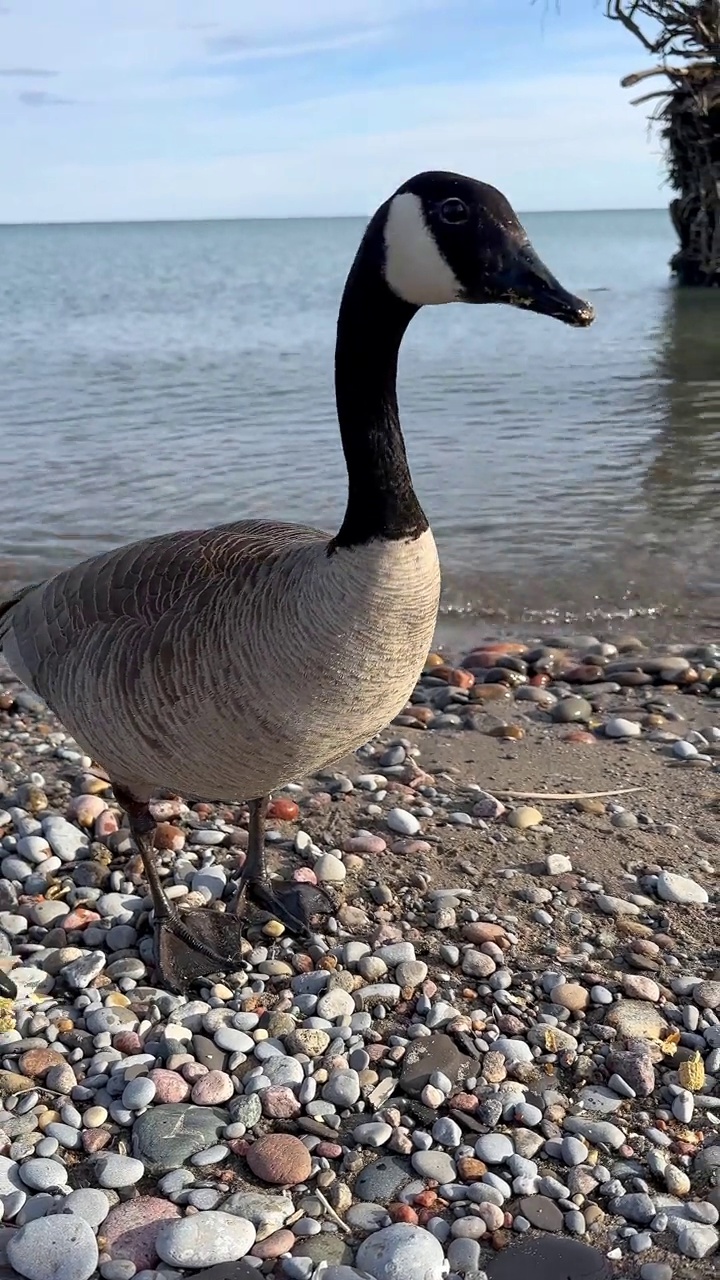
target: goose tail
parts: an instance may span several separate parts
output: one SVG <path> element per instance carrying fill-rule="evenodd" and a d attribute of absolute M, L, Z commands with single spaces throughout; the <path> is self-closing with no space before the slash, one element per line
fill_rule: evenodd
<path fill-rule="evenodd" d="M 2 649 L 3 641 L 12 624 L 12 616 L 15 606 L 23 600 L 26 596 L 40 585 L 36 583 L 25 587 L 21 589 L 9 598 L 0 602 L 0 650 Z"/>

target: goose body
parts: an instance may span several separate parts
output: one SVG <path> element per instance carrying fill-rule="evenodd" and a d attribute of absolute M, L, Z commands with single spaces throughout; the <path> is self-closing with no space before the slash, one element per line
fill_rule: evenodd
<path fill-rule="evenodd" d="M 347 506 L 341 527 L 334 536 L 300 525 L 251 521 L 151 538 L 93 558 L 0 605 L 0 642 L 14 672 L 46 701 L 88 754 L 102 765 L 129 817 L 155 906 L 158 963 L 169 985 L 182 986 L 193 977 L 234 966 L 239 946 L 239 925 L 232 915 L 198 910 L 179 915 L 164 893 L 152 852 L 154 824 L 147 801 L 161 787 L 197 800 L 250 801 L 250 835 L 239 886 L 298 933 L 309 920 L 297 886 L 284 896 L 269 884 L 264 861 L 264 804 L 271 789 L 323 767 L 370 738 L 395 716 L 412 692 L 431 643 L 439 604 L 440 578 L 435 542 L 413 487 L 400 426 L 396 394 L 398 351 L 407 326 L 423 304 L 504 302 L 584 327 L 594 318 L 591 307 L 566 292 L 538 258 L 509 203 L 496 189 L 457 174 L 430 171 L 404 184 L 371 218 L 345 285 L 338 321 L 335 373 L 338 420 L 348 476 Z"/>
<path fill-rule="evenodd" d="M 330 535 L 302 526 L 252 521 L 147 540 L 86 561 L 30 592 L 16 605 L 3 643 L 7 660 L 18 676 L 50 705 L 84 750 L 101 763 L 114 782 L 142 801 L 163 787 L 189 797 L 224 800 L 260 797 L 284 782 L 305 776 L 362 744 L 388 724 L 409 698 L 431 643 L 438 607 L 440 576 L 435 542 L 429 529 L 415 539 L 381 540 L 328 554 Z"/>

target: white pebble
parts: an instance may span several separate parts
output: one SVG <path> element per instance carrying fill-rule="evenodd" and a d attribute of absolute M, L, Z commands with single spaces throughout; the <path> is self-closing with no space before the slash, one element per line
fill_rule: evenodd
<path fill-rule="evenodd" d="M 416 817 L 404 809 L 397 807 L 390 810 L 387 816 L 386 821 L 389 828 L 396 833 L 408 836 L 416 835 L 420 830 L 420 823 Z"/>

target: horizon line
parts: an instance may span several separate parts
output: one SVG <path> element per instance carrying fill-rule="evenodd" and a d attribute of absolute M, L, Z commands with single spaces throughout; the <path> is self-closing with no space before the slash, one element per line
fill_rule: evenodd
<path fill-rule="evenodd" d="M 355 213 L 330 215 L 308 214 L 284 215 L 229 215 L 177 218 L 162 217 L 152 218 L 121 218 L 8 221 L 0 220 L 0 229 L 63 227 L 184 225 L 215 223 L 254 222 L 327 221 L 345 220 L 350 221 L 369 220 L 373 213 Z M 538 215 L 659 212 L 667 212 L 667 205 L 662 206 L 604 207 L 581 209 L 564 209 L 520 210 L 521 217 Z"/>

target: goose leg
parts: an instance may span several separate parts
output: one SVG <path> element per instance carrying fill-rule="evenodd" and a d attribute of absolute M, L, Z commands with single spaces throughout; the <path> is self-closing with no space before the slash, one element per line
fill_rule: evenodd
<path fill-rule="evenodd" d="M 269 799 L 267 795 L 250 802 L 249 835 L 246 858 L 240 874 L 233 910 L 239 913 L 243 892 L 255 904 L 285 925 L 289 932 L 307 940 L 312 934 L 311 919 L 313 915 L 334 910 L 334 905 L 329 895 L 321 888 L 296 882 L 270 881 L 265 854 L 265 819 Z M 319 899 L 325 898 L 324 905 Z"/>
<path fill-rule="evenodd" d="M 182 991 L 192 980 L 209 974 L 225 972 L 237 967 L 241 952 L 241 925 L 235 916 L 201 908 L 182 913 L 176 910 L 165 893 L 158 872 L 153 850 L 155 822 L 147 804 L 136 800 L 131 794 L 116 786 L 113 793 L 128 815 L 131 833 L 141 856 L 153 903 L 155 918 L 154 940 L 156 964 L 164 980 L 171 989 Z"/>

